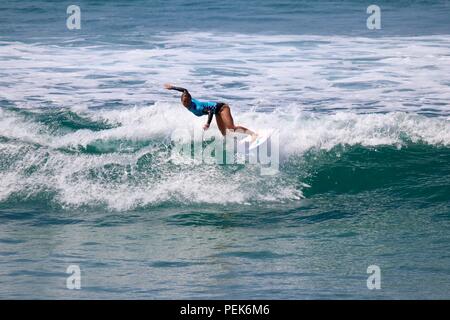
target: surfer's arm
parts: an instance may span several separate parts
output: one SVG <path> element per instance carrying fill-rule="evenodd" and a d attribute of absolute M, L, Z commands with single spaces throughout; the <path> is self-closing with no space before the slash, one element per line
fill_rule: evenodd
<path fill-rule="evenodd" d="M 174 90 L 185 93 L 189 93 L 187 89 L 180 87 L 173 86 L 169 84 L 165 84 L 165 88 L 169 90 Z"/>
<path fill-rule="evenodd" d="M 211 110 L 208 111 L 208 115 L 207 124 L 206 122 L 207 127 L 209 127 L 212 121 L 214 114 L 215 113 Z"/>
<path fill-rule="evenodd" d="M 207 122 L 203 127 L 204 130 L 207 130 L 209 127 L 213 117 L 214 113 L 212 110 L 208 110 L 208 118 Z"/>

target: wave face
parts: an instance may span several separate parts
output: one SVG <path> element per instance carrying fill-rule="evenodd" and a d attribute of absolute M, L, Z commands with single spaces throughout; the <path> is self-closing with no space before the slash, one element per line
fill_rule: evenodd
<path fill-rule="evenodd" d="M 436 188 L 448 178 L 450 149 L 450 128 L 448 120 L 398 112 L 383 114 L 359 114 L 344 112 L 333 114 L 315 114 L 291 108 L 281 112 L 266 113 L 240 112 L 235 115 L 243 123 L 250 123 L 257 128 L 271 127 L 279 129 L 280 172 L 273 176 L 261 176 L 258 164 L 228 164 L 206 163 L 177 152 L 171 134 L 178 129 L 201 127 L 202 119 L 197 119 L 187 126 L 185 122 L 186 111 L 174 104 L 158 103 L 152 106 L 128 109 L 77 112 L 65 109 L 52 109 L 30 110 L 5 108 L 0 110 L 0 203 L 6 205 L 41 202 L 46 205 L 67 208 L 106 208 L 110 210 L 129 210 L 171 204 L 197 205 L 201 204 L 240 205 L 296 202 L 303 197 L 326 191 L 343 191 L 361 192 L 375 188 L 391 188 L 398 184 L 410 183 L 412 176 L 429 175 L 428 188 Z M 435 172 L 430 173 L 430 165 Z"/>
<path fill-rule="evenodd" d="M 46 206 L 86 208 L 99 207 L 115 210 L 129 210 L 165 204 L 242 204 L 294 202 L 319 190 L 330 190 L 351 183 L 340 181 L 344 161 L 355 168 L 363 166 L 363 172 L 374 180 L 395 182 L 375 176 L 379 166 L 381 175 L 392 175 L 388 165 L 403 167 L 402 157 L 408 157 L 420 167 L 428 166 L 429 154 L 446 159 L 449 141 L 450 61 L 450 36 L 394 37 L 372 38 L 337 36 L 275 35 L 223 33 L 183 32 L 152 35 L 143 46 L 121 44 L 115 47 L 101 42 L 80 47 L 71 41 L 55 44 L 2 41 L 0 48 L 3 78 L 0 115 L 1 171 L 0 202 L 4 204 L 41 202 Z M 186 113 L 179 104 L 177 95 L 161 89 L 161 84 L 170 81 L 187 86 L 196 98 L 226 101 L 232 105 L 236 121 L 251 128 L 278 128 L 280 132 L 280 173 L 273 177 L 261 177 L 258 166 L 250 165 L 225 166 L 176 161 L 170 137 L 175 130 L 200 128 L 203 121 Z M 356 190 L 365 190 L 365 183 L 354 182 Z M 360 177 L 349 171 L 350 180 L 358 181 Z M 436 168 L 447 176 L 444 163 Z M 405 169 L 399 180 L 407 179 L 409 171 Z M 387 165 L 379 162 L 385 157 L 392 158 Z"/>
<path fill-rule="evenodd" d="M 318 192 L 342 190 L 360 192 L 372 187 L 388 188 L 399 183 L 410 183 L 410 169 L 419 174 L 432 164 L 441 175 L 448 176 L 446 162 L 430 163 L 433 159 L 448 159 L 450 82 L 449 36 L 394 37 L 372 38 L 337 36 L 275 35 L 223 33 L 183 32 L 152 35 L 143 46 L 121 44 L 115 47 L 101 42 L 80 46 L 68 40 L 60 44 L 33 43 L 2 41 L 0 47 L 3 80 L 0 106 L 0 172 L 1 176 L 0 203 L 7 206 L 37 202 L 59 208 L 105 208 L 109 210 L 130 210 L 163 205 L 234 205 L 295 203 Z M 177 95 L 161 89 L 161 84 L 168 81 L 187 86 L 196 98 L 226 101 L 231 104 L 237 122 L 254 129 L 275 128 L 280 130 L 280 172 L 272 177 L 261 176 L 257 165 L 222 165 L 192 162 L 190 158 L 179 161 L 170 138 L 175 130 L 200 128 L 203 120 L 190 116 L 179 104 Z M 434 176 L 430 176 L 430 185 L 437 187 Z M 396 176 L 398 181 L 389 180 L 388 176 Z M 409 161 L 415 164 L 414 168 L 408 167 Z M 218 132 L 214 126 L 210 132 Z"/>

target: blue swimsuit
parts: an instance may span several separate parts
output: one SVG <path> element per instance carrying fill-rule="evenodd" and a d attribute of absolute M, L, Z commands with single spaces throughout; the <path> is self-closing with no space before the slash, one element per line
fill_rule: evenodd
<path fill-rule="evenodd" d="M 191 103 L 188 109 L 190 111 L 195 115 L 200 117 L 207 114 L 208 118 L 207 125 L 209 126 L 212 120 L 213 116 L 218 114 L 221 110 L 225 103 L 221 102 L 215 103 L 217 102 L 201 101 L 191 98 Z M 171 86 L 166 87 L 171 90 L 176 90 L 188 95 L 191 97 L 187 89 L 181 87 Z"/>
<path fill-rule="evenodd" d="M 211 110 L 213 114 L 216 114 L 217 108 L 218 103 L 214 102 L 204 101 L 200 101 L 192 98 L 191 100 L 191 104 L 188 110 L 190 111 L 197 116 L 200 116 L 208 114 Z"/>

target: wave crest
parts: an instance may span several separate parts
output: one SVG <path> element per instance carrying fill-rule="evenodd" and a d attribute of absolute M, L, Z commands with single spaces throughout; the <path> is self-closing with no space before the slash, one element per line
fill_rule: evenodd
<path fill-rule="evenodd" d="M 61 207 L 106 207 L 113 210 L 128 210 L 165 203 L 190 204 L 206 203 L 227 205 L 295 201 L 301 200 L 307 179 L 317 167 L 313 168 L 318 158 L 310 157 L 311 153 L 327 153 L 327 157 L 340 157 L 334 150 L 338 147 L 380 148 L 386 146 L 399 149 L 422 143 L 430 148 L 448 148 L 450 141 L 450 128 L 448 119 L 436 117 L 432 118 L 399 112 L 382 114 L 359 114 L 347 112 L 331 114 L 313 114 L 296 107 L 292 107 L 272 112 L 234 112 L 236 122 L 254 128 L 278 128 L 280 132 L 280 173 L 274 176 L 262 176 L 255 164 L 241 164 L 223 165 L 199 163 L 186 158 L 184 162 L 174 161 L 173 145 L 170 139 L 171 133 L 176 129 L 201 127 L 203 119 L 192 117 L 185 121 L 190 115 L 178 105 L 161 102 L 148 107 L 114 110 L 104 110 L 76 112 L 72 110 L 40 110 L 0 109 L 0 203 L 42 200 Z"/>

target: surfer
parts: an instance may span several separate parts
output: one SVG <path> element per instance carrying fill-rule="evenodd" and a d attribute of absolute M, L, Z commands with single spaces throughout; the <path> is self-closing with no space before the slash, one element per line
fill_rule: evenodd
<path fill-rule="evenodd" d="M 257 135 L 256 133 L 242 126 L 236 126 L 234 123 L 230 108 L 228 104 L 220 102 L 212 102 L 200 101 L 193 98 L 191 96 L 187 89 L 179 87 L 173 86 L 170 84 L 165 84 L 164 87 L 169 90 L 176 90 L 182 92 L 181 101 L 184 107 L 185 107 L 195 115 L 198 116 L 208 115 L 207 123 L 202 127 L 206 131 L 210 126 L 213 117 L 215 114 L 218 127 L 224 137 L 227 129 L 236 132 L 241 132 L 249 135 L 252 137 L 252 141 L 256 139 Z"/>

